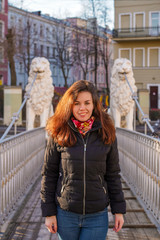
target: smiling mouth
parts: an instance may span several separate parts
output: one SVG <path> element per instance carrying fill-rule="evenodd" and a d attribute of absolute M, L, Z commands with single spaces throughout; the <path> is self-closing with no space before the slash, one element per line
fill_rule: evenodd
<path fill-rule="evenodd" d="M 81 113 L 83 114 L 79 113 L 80 116 L 84 116 L 88 113 Z"/>

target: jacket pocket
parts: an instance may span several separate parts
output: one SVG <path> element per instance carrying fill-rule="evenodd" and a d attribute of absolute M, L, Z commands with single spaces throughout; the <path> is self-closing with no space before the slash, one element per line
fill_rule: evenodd
<path fill-rule="evenodd" d="M 101 185 L 105 194 L 107 193 L 106 188 L 105 188 L 103 183 L 102 178 L 99 174 L 98 176 L 100 180 Z"/>

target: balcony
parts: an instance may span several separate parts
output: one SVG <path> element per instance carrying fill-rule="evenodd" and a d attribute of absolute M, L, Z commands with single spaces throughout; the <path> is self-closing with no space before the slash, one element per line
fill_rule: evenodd
<path fill-rule="evenodd" d="M 113 40 L 131 40 L 135 39 L 140 40 L 140 39 L 144 40 L 144 37 L 146 41 L 147 39 L 145 38 L 152 39 L 159 39 L 160 37 L 160 26 L 156 27 L 149 27 L 133 28 L 129 28 L 113 29 L 112 33 L 113 37 Z"/>

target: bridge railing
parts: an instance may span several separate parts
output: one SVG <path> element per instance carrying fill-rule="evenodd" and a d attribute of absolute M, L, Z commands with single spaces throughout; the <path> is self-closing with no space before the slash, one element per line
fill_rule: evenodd
<path fill-rule="evenodd" d="M 117 128 L 116 132 L 117 132 L 118 145 L 120 161 L 121 171 L 124 178 L 127 182 L 138 199 L 150 217 L 150 218 L 157 226 L 160 230 L 160 140 L 137 132 L 131 131 L 124 129 Z"/>
<path fill-rule="evenodd" d="M 40 175 L 40 171 L 42 164 L 44 155 L 45 145 L 45 133 L 44 128 L 39 128 L 26 132 L 21 133 L 17 135 L 6 139 L 1 142 L 0 147 L 0 222 L 2 222 L 15 205 L 18 200 L 19 200 L 26 190 L 30 185 L 34 179 Z"/>

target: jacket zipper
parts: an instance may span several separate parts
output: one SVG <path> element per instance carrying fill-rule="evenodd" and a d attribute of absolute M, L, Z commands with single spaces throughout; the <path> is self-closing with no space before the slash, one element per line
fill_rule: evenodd
<path fill-rule="evenodd" d="M 85 200 L 86 196 L 86 151 L 87 143 L 89 135 L 89 133 L 86 140 L 86 143 L 83 138 L 84 137 L 82 137 L 84 145 L 84 171 L 83 178 L 84 184 L 84 188 L 83 203 L 83 215 L 85 215 L 85 204 L 86 198 Z"/>
<path fill-rule="evenodd" d="M 83 176 L 84 184 L 84 189 L 83 204 L 83 215 L 85 215 L 85 205 L 86 191 L 86 142 L 84 145 L 84 178 Z"/>
<path fill-rule="evenodd" d="M 75 132 L 77 132 L 81 135 L 84 145 L 84 172 L 83 177 L 84 185 L 84 189 L 83 204 L 83 215 L 85 215 L 85 205 L 86 191 L 86 151 L 87 143 L 89 135 L 89 133 L 87 133 L 87 138 L 85 143 L 84 139 L 81 134 L 77 131 Z M 71 125 L 70 127 L 75 131 L 73 127 Z"/>
<path fill-rule="evenodd" d="M 106 190 L 104 186 L 103 187 L 103 182 L 101 177 L 102 176 L 98 175 L 100 179 L 101 183 L 103 189 L 105 194 L 106 194 Z"/>

